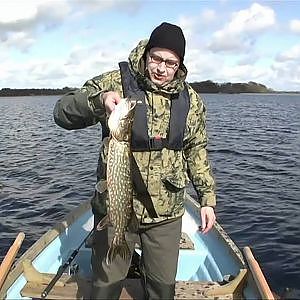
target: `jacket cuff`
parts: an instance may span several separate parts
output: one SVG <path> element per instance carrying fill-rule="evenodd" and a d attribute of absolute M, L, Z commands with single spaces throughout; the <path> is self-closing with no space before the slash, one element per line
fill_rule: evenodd
<path fill-rule="evenodd" d="M 94 115 L 98 116 L 102 115 L 105 111 L 105 107 L 103 101 L 103 95 L 104 91 L 100 91 L 96 93 L 89 96 L 88 101 L 88 105 L 91 110 L 92 111 Z"/>
<path fill-rule="evenodd" d="M 212 193 L 207 194 L 202 196 L 201 201 L 201 207 L 208 206 L 213 207 L 213 209 L 216 205 L 216 197 L 215 193 L 212 192 Z"/>

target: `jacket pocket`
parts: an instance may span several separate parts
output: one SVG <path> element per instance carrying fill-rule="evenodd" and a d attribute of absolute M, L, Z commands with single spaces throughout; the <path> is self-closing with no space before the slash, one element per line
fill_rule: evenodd
<path fill-rule="evenodd" d="M 161 179 L 166 189 L 170 191 L 175 193 L 180 191 L 181 190 L 187 185 L 188 181 L 185 175 L 186 174 L 178 174 L 177 176 L 167 175 L 165 176 Z"/>

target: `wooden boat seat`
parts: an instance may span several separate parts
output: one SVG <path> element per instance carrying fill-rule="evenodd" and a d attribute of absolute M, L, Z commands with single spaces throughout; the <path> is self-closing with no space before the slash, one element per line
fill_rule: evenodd
<path fill-rule="evenodd" d="M 234 299 L 233 294 L 211 295 L 206 294 L 207 291 L 220 286 L 217 282 L 205 282 L 183 281 L 178 281 L 176 284 L 175 299 L 210 299 L 219 300 L 217 299 L 227 300 Z M 87 299 L 90 291 L 91 282 L 81 279 L 68 282 L 65 286 L 55 286 L 48 295 L 47 299 L 63 300 L 68 299 Z M 124 282 L 124 286 L 121 295 L 120 300 L 143 299 L 144 292 L 139 279 L 126 279 Z M 45 289 L 46 285 L 32 282 L 27 282 L 21 292 L 21 296 L 39 299 L 43 290 Z"/>
<path fill-rule="evenodd" d="M 247 269 L 241 269 L 239 274 L 231 281 L 225 285 L 221 285 L 216 282 L 179 281 L 176 282 L 175 299 L 212 299 L 216 300 L 221 299 L 241 299 L 241 292 L 246 277 Z M 89 295 L 92 282 L 77 275 L 70 276 L 64 274 L 62 278 L 57 282 L 47 297 L 47 299 L 88 299 Z M 33 266 L 29 260 L 24 265 L 24 272 L 27 282 L 21 291 L 21 296 L 39 299 L 42 293 L 55 274 L 47 274 L 38 272 Z M 143 299 L 143 288 L 139 279 L 128 278 L 124 281 L 124 285 L 120 299 Z"/>

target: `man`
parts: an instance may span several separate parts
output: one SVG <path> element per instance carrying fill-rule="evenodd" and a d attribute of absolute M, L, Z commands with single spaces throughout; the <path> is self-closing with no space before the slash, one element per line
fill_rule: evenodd
<path fill-rule="evenodd" d="M 133 202 L 134 210 L 139 222 L 139 229 L 135 232 L 128 232 L 126 239 L 133 253 L 135 244 L 139 239 L 142 249 L 141 266 L 146 299 L 173 299 L 175 290 L 175 280 L 181 232 L 181 218 L 184 212 L 184 199 L 185 187 L 190 179 L 198 195 L 201 206 L 202 233 L 207 233 L 212 227 L 215 221 L 214 208 L 216 204 L 215 185 L 206 152 L 207 139 L 205 125 L 205 108 L 201 98 L 185 81 L 187 70 L 183 63 L 185 52 L 185 38 L 180 27 L 167 23 L 163 23 L 152 32 L 149 40 L 142 40 L 130 54 L 128 63 L 119 64 L 121 69 L 106 73 L 87 81 L 81 89 L 63 96 L 57 103 L 54 110 L 54 116 L 57 124 L 67 129 L 83 128 L 101 122 L 103 129 L 102 135 L 107 137 L 106 115 L 111 113 L 122 97 L 130 96 L 140 101 L 136 108 L 133 126 L 131 147 L 136 165 L 133 178 L 135 188 Z M 92 259 L 93 277 L 92 299 L 119 299 L 122 287 L 121 282 L 126 276 L 131 263 L 118 256 L 108 266 L 105 261 L 106 253 L 113 235 L 112 228 L 94 234 Z M 96 192 L 92 200 L 92 205 L 96 225 L 106 213 L 105 200 L 108 194 Z M 100 153 L 97 182 L 105 181 L 107 144 L 104 139 Z"/>

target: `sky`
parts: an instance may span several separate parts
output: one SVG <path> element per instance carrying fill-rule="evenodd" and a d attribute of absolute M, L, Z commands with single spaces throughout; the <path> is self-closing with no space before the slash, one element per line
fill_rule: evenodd
<path fill-rule="evenodd" d="M 187 82 L 211 80 L 218 83 L 231 82 L 247 82 L 252 81 L 263 84 L 275 90 L 300 91 L 300 0 L 257 1 L 237 0 L 151 0 L 21 0 L 0 0 L 0 88 L 49 88 L 80 87 L 89 79 L 104 72 L 116 69 L 119 61 L 126 60 L 130 52 L 140 40 L 148 38 L 155 27 L 166 21 L 178 25 L 183 29 L 187 43 L 184 63 L 188 69 Z"/>

